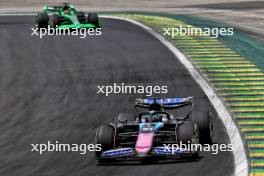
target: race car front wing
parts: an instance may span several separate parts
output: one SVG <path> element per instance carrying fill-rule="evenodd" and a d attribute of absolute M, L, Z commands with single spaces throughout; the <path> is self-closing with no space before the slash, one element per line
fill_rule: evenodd
<path fill-rule="evenodd" d="M 143 155 L 137 154 L 135 148 L 124 148 L 108 150 L 103 152 L 102 153 L 100 157 L 101 158 L 124 158 L 129 157 L 134 158 L 151 157 L 149 156 L 172 157 L 191 156 L 192 156 L 196 153 L 195 152 L 186 150 L 187 149 L 180 148 L 182 149 L 176 149 L 165 147 L 159 146 L 161 147 L 153 147 L 151 151 L 147 155 Z"/>

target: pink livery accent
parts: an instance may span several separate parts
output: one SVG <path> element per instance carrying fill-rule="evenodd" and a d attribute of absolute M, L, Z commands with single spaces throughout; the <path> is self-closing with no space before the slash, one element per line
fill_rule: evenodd
<path fill-rule="evenodd" d="M 139 154 L 147 154 L 150 150 L 152 146 L 154 135 L 154 133 L 140 133 L 138 136 L 136 144 L 136 152 Z"/>

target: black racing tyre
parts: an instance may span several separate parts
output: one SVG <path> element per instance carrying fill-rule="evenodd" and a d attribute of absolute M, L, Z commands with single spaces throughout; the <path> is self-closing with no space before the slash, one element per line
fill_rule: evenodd
<path fill-rule="evenodd" d="M 49 18 L 48 14 L 44 13 L 38 13 L 36 17 L 36 21 L 38 29 L 39 28 L 48 28 L 49 22 Z"/>
<path fill-rule="evenodd" d="M 95 25 L 97 27 L 99 27 L 99 19 L 97 13 L 89 13 L 88 16 L 87 23 L 89 23 Z"/>
<path fill-rule="evenodd" d="M 136 117 L 135 118 L 135 114 L 131 113 L 118 113 L 117 115 L 117 119 L 116 119 L 118 124 L 118 122 L 131 121 L 135 121 Z"/>
<path fill-rule="evenodd" d="M 106 125 L 102 125 L 98 127 L 96 133 L 96 144 L 101 144 L 102 151 L 100 152 L 96 152 L 96 156 L 98 157 L 101 153 L 103 151 L 110 150 L 108 149 L 113 149 L 114 147 L 114 139 L 115 141 L 114 128 L 112 126 Z"/>
<path fill-rule="evenodd" d="M 200 138 L 200 143 L 203 144 L 210 144 L 210 146 L 213 142 L 213 127 L 212 116 L 210 112 L 204 111 L 200 111 L 202 112 L 194 113 L 190 118 L 190 119 L 192 122 L 197 124 L 198 126 Z"/>
<path fill-rule="evenodd" d="M 84 12 L 77 12 L 76 14 L 80 23 L 86 23 L 87 20 Z"/>
<path fill-rule="evenodd" d="M 199 139 L 199 134 L 198 129 L 196 124 L 192 123 L 183 123 L 178 125 L 176 131 L 177 129 L 176 135 L 177 133 L 177 141 L 180 142 L 181 140 L 182 144 L 187 144 L 198 143 Z"/>
<path fill-rule="evenodd" d="M 197 125 L 193 123 L 182 123 L 181 125 L 180 123 L 177 129 L 177 138 L 178 142 L 182 141 L 182 144 L 199 144 L 199 131 Z M 192 158 L 197 159 L 199 158 L 199 152 L 200 148 L 199 145 L 197 149 L 193 148 L 194 152 Z"/>

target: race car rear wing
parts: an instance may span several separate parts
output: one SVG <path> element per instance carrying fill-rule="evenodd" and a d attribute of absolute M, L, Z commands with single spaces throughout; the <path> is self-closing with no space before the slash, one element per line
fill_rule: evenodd
<path fill-rule="evenodd" d="M 55 6 L 51 6 L 45 5 L 43 8 L 44 11 L 47 12 L 57 12 L 63 9 L 63 7 L 67 5 L 68 7 L 69 5 L 70 9 L 74 9 L 74 5 L 67 3 L 63 3 L 63 5 Z"/>
<path fill-rule="evenodd" d="M 147 99 L 137 98 L 135 101 L 135 107 L 149 108 L 151 104 L 159 104 L 162 108 L 167 109 L 173 109 L 184 106 L 188 105 L 192 105 L 194 102 L 194 97 L 187 97 L 185 98 L 145 98 Z"/>
<path fill-rule="evenodd" d="M 43 7 L 43 10 L 47 12 L 56 12 L 64 7 L 60 6 L 47 6 L 47 5 Z"/>

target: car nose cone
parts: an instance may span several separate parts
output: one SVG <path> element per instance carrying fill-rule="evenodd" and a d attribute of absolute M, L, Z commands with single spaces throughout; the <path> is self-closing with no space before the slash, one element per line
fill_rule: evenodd
<path fill-rule="evenodd" d="M 135 149 L 136 149 L 137 154 L 142 155 L 142 154 L 145 155 L 149 153 L 152 147 L 153 139 L 154 137 L 154 133 L 140 133 L 138 136 Z"/>

